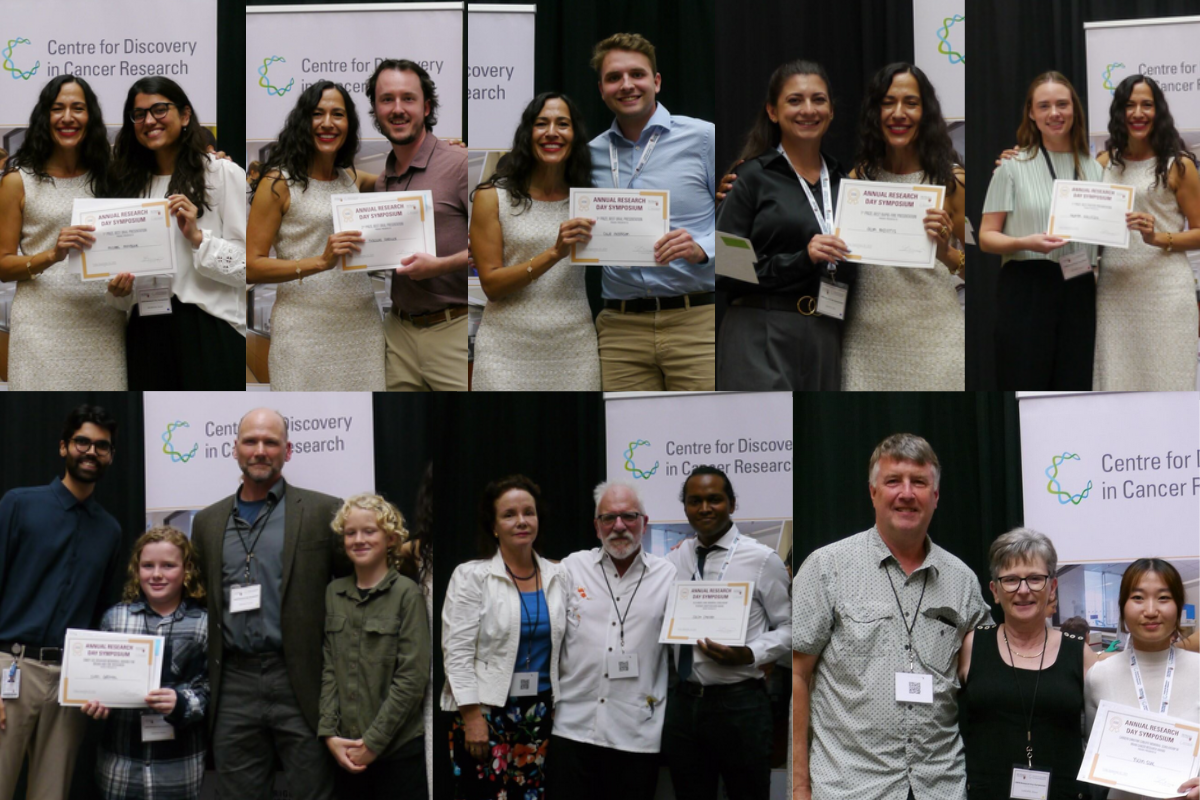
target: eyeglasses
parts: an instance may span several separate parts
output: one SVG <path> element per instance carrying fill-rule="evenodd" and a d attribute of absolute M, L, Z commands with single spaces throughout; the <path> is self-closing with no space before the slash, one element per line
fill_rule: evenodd
<path fill-rule="evenodd" d="M 1012 593 L 1018 591 L 1021 582 L 1025 582 L 1031 592 L 1036 592 L 1045 588 L 1049 575 L 1031 575 L 1023 578 L 1015 576 L 1005 576 L 999 578 L 999 582 L 1007 592 Z"/>
<path fill-rule="evenodd" d="M 178 107 L 172 103 L 156 103 L 148 108 L 134 108 L 131 113 L 130 117 L 133 122 L 138 123 L 143 122 L 148 112 L 155 119 L 160 121 L 165 118 L 170 107 Z"/>
<path fill-rule="evenodd" d="M 110 455 L 113 450 L 113 445 L 111 441 L 107 440 L 93 440 L 84 436 L 75 436 L 70 441 L 78 453 L 82 455 L 86 453 L 93 448 L 98 455 L 105 456 Z"/>
<path fill-rule="evenodd" d="M 615 524 L 616 519 L 620 519 L 624 522 L 626 526 L 630 526 L 637 522 L 643 515 L 639 513 L 631 512 L 625 512 L 620 514 L 602 514 L 594 517 L 604 527 L 610 527 Z"/>

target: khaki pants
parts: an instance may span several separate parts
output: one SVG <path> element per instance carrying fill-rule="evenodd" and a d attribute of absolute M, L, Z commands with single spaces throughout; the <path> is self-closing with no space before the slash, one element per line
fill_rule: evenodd
<path fill-rule="evenodd" d="M 28 792 L 25 800 L 64 800 L 68 797 L 77 754 L 89 719 L 77 708 L 65 708 L 58 705 L 60 666 L 21 657 L 17 661 L 21 676 L 20 697 L 3 701 L 6 715 L 6 728 L 0 732 L 0 800 L 9 800 L 13 797 L 24 757 L 29 756 Z M 5 676 L 15 657 L 7 653 L 0 653 L 0 668 Z"/>
<path fill-rule="evenodd" d="M 632 391 L 655 390 L 680 391 L 711 391 L 715 389 L 715 306 L 711 304 L 693 308 L 641 313 L 624 313 L 611 309 L 602 310 L 596 321 L 602 372 L 603 391 Z"/>
<path fill-rule="evenodd" d="M 429 327 L 419 327 L 389 311 L 385 318 L 384 329 L 386 344 L 386 378 L 388 391 L 467 391 L 468 338 L 467 333 L 468 315 Z"/>

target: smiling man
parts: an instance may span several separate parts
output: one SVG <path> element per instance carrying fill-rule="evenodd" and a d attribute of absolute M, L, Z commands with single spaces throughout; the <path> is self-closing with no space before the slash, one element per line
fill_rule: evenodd
<path fill-rule="evenodd" d="M 888 437 L 875 448 L 869 463 L 869 492 L 875 511 L 875 525 L 869 530 L 817 550 L 804 561 L 793 583 L 792 631 L 794 732 L 793 793 L 795 800 L 855 797 L 901 800 L 916 798 L 966 800 L 966 776 L 963 749 L 957 721 L 957 656 L 966 633 L 991 619 L 976 576 L 963 562 L 932 542 L 927 532 L 939 498 L 940 463 L 927 440 L 905 432 Z M 813 732 L 811 750 L 807 747 L 809 727 Z"/>

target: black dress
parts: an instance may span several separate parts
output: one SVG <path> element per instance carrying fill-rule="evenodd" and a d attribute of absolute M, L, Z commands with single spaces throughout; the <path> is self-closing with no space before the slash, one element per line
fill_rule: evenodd
<path fill-rule="evenodd" d="M 1013 765 L 1026 765 L 1026 726 L 1036 681 L 1038 685 L 1032 725 L 1033 768 L 1052 771 L 1050 800 L 1072 800 L 1090 796 L 1090 787 L 1075 780 L 1083 757 L 1082 714 L 1084 706 L 1083 639 L 1064 633 L 1056 660 L 1039 675 L 1037 670 L 1014 669 L 1001 660 L 996 625 L 986 625 L 975 629 L 968 680 L 959 693 L 959 724 L 964 743 L 969 799 L 1002 800 L 1009 797 Z"/>

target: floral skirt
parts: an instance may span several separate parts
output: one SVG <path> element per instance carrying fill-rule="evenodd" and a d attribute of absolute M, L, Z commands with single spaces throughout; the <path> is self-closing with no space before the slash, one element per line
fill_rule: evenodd
<path fill-rule="evenodd" d="M 542 800 L 545 780 L 544 763 L 553 721 L 553 702 L 551 693 L 547 691 L 536 696 L 508 698 L 507 706 L 485 709 L 484 716 L 488 725 L 489 755 L 486 763 L 478 761 L 469 754 L 465 746 L 465 727 L 461 714 L 456 713 L 452 724 L 450 742 L 455 787 L 454 800 Z"/>

